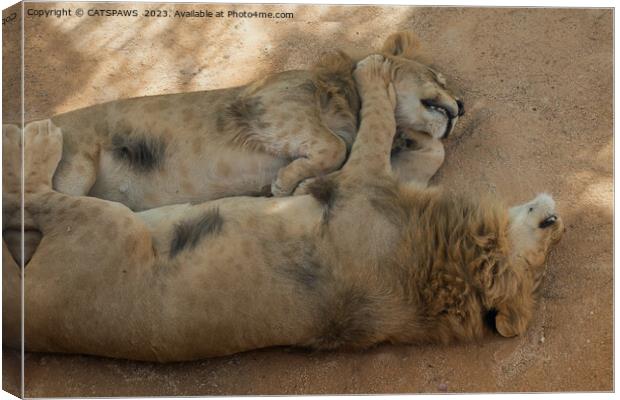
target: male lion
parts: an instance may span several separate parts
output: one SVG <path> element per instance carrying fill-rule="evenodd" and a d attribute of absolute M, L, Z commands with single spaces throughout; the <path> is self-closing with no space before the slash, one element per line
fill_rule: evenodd
<path fill-rule="evenodd" d="M 304 346 L 317 349 L 364 348 L 380 342 L 411 343 L 481 337 L 486 316 L 493 312 L 496 329 L 504 337 L 523 333 L 532 315 L 535 295 L 550 246 L 561 237 L 563 227 L 550 197 L 542 194 L 527 204 L 507 210 L 492 199 L 482 201 L 403 183 L 394 177 L 390 164 L 390 152 L 396 129 L 395 61 L 376 55 L 362 60 L 354 73 L 362 103 L 360 128 L 349 158 L 341 170 L 308 188 L 312 194 L 280 198 L 232 197 L 194 205 L 173 205 L 136 213 L 118 203 L 95 198 L 68 196 L 52 189 L 52 176 L 61 156 L 62 134 L 49 122 L 28 125 L 25 133 L 26 193 L 25 208 L 44 237 L 25 271 L 25 347 L 32 351 L 70 352 L 143 360 L 170 361 L 198 359 L 276 345 Z M 5 304 L 19 304 L 20 271 L 4 248 L 3 291 Z M 3 312 L 4 340 L 16 345 L 19 339 L 19 312 Z M 18 163 L 19 137 L 7 130 L 4 137 L 6 162 Z"/>
<path fill-rule="evenodd" d="M 63 133 L 63 156 L 53 179 L 54 188 L 66 194 L 91 196 L 121 202 L 133 210 L 143 210 L 170 204 L 197 202 L 238 195 L 272 194 L 276 196 L 288 195 L 306 178 L 328 174 L 341 166 L 354 140 L 358 125 L 359 99 L 352 76 L 354 62 L 341 52 L 327 55 L 310 71 L 290 71 L 274 74 L 244 86 L 226 89 L 124 99 L 81 109 L 53 117 L 52 121 Z M 397 121 L 404 135 L 413 135 L 418 138 L 413 155 L 406 152 L 395 156 L 396 167 L 409 179 L 417 178 L 425 184 L 443 162 L 443 146 L 436 140 L 449 134 L 463 111 L 463 105 L 447 87 L 442 75 L 414 60 L 418 42 L 411 33 L 403 32 L 389 36 L 382 51 L 394 61 L 394 84 L 398 96 Z"/>

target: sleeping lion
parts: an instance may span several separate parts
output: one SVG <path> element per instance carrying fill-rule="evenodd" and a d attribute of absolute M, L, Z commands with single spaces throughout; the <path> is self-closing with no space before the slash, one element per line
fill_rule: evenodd
<path fill-rule="evenodd" d="M 60 192 L 73 195 L 86 195 L 119 202 L 136 211 L 185 202 L 198 202 L 239 195 L 289 195 L 305 179 L 330 173 L 342 165 L 355 138 L 358 124 L 359 100 L 352 74 L 354 63 L 345 53 L 329 53 L 311 70 L 276 73 L 244 86 L 226 89 L 125 99 L 97 105 L 55 116 L 51 120 L 63 133 L 63 156 L 54 176 L 53 187 Z M 413 175 L 425 184 L 443 162 L 443 147 L 437 139 L 449 135 L 463 111 L 463 104 L 446 85 L 446 80 L 442 75 L 415 60 L 418 42 L 411 32 L 403 32 L 389 36 L 382 51 L 393 60 L 394 85 L 398 98 L 396 114 L 401 135 L 414 137 L 413 154 L 405 151 L 394 156 L 395 167 L 409 180 Z"/>
<path fill-rule="evenodd" d="M 66 195 L 52 188 L 52 177 L 61 158 L 63 134 L 49 120 L 29 125 L 25 131 L 26 210 L 44 237 L 25 270 L 25 347 L 30 351 L 81 353 L 161 362 L 199 359 L 270 346 L 301 346 L 316 349 L 365 348 L 381 342 L 412 343 L 473 339 L 482 336 L 488 314 L 493 316 L 496 331 L 507 337 L 522 334 L 531 318 L 546 256 L 564 232 L 552 198 L 542 194 L 526 204 L 508 209 L 492 199 L 476 199 L 399 181 L 390 166 L 390 153 L 397 125 L 395 116 L 398 61 L 376 54 L 359 62 L 354 75 L 361 101 L 361 124 L 349 157 L 341 170 L 307 187 L 311 194 L 288 197 L 232 197 L 197 204 L 172 205 L 137 213 L 118 203 L 95 198 Z M 19 346 L 20 330 L 19 310 L 20 270 L 3 247 L 3 300 L 8 309 L 3 313 L 4 343 Z M 5 162 L 19 164 L 19 135 L 11 130 L 3 131 Z M 4 180 L 17 185 L 19 178 L 10 167 Z M 4 195 L 18 197 L 16 188 Z"/>

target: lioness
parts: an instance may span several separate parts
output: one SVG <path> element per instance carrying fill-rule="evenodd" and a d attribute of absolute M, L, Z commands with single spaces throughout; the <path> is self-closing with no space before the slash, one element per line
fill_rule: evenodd
<path fill-rule="evenodd" d="M 232 197 L 194 205 L 173 205 L 136 213 L 118 203 L 95 198 L 68 196 L 52 189 L 52 176 L 61 157 L 62 133 L 50 123 L 30 124 L 25 131 L 26 209 L 44 237 L 25 271 L 25 347 L 32 351 L 70 352 L 143 360 L 170 361 L 197 359 L 275 345 L 305 346 L 316 349 L 363 348 L 381 342 L 408 343 L 476 338 L 482 335 L 485 317 L 493 312 L 497 331 L 506 337 L 523 333 L 533 312 L 535 295 L 550 246 L 562 236 L 563 225 L 549 196 L 542 195 L 528 203 L 508 210 L 491 200 L 480 201 L 399 182 L 390 167 L 390 152 L 396 129 L 394 110 L 396 100 L 394 70 L 400 64 L 377 54 L 361 61 L 354 73 L 362 103 L 360 129 L 344 168 L 309 189 L 312 194 L 280 198 Z M 3 291 L 5 304 L 19 304 L 20 271 L 4 248 Z M 3 312 L 4 340 L 17 346 L 20 336 L 18 311 Z M 4 136 L 6 162 L 19 163 L 19 136 L 6 129 Z"/>
<path fill-rule="evenodd" d="M 244 86 L 226 89 L 125 99 L 89 107 L 53 117 L 52 121 L 63 133 L 63 155 L 54 177 L 54 188 L 66 194 L 91 196 L 121 202 L 133 210 L 143 210 L 170 204 L 203 201 L 229 196 L 267 194 L 281 196 L 290 194 L 302 180 L 334 171 L 341 166 L 355 137 L 358 125 L 359 99 L 352 76 L 353 62 L 345 53 L 327 54 L 312 70 L 277 73 Z M 447 86 L 442 75 L 414 60 L 418 42 L 410 31 L 389 36 L 382 51 L 394 61 L 394 85 L 398 97 L 397 120 L 401 131 L 417 138 L 414 156 L 408 152 L 395 156 L 394 163 L 407 179 L 428 180 L 443 162 L 443 146 L 436 140 L 449 134 L 463 111 L 462 103 Z"/>

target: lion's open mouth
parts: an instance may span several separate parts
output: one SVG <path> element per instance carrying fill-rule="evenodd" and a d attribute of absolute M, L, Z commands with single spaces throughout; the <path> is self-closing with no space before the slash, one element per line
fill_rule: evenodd
<path fill-rule="evenodd" d="M 455 116 L 448 108 L 432 99 L 424 99 L 420 101 L 426 108 L 433 111 L 438 112 L 442 114 L 452 120 Z"/>
<path fill-rule="evenodd" d="M 424 107 L 431 111 L 439 113 L 446 117 L 447 121 L 446 128 L 441 138 L 446 138 L 450 133 L 452 129 L 453 125 L 454 118 L 456 117 L 450 110 L 450 109 L 432 99 L 424 99 L 420 101 Z"/>
<path fill-rule="evenodd" d="M 555 224 L 557 220 L 557 216 L 555 215 L 551 215 L 539 223 L 539 228 L 543 229 L 551 226 Z"/>

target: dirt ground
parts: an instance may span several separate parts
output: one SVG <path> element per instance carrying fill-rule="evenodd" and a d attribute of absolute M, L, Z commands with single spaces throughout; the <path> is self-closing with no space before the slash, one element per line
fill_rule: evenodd
<path fill-rule="evenodd" d="M 463 90 L 466 112 L 454 136 L 446 141 L 447 159 L 434 182 L 459 190 L 491 191 L 502 195 L 508 203 L 520 203 L 543 191 L 553 194 L 569 229 L 561 243 L 551 255 L 539 310 L 526 336 L 510 339 L 491 337 L 474 344 L 443 346 L 382 346 L 360 353 L 315 353 L 286 349 L 265 349 L 217 359 L 164 365 L 68 355 L 27 354 L 25 360 L 25 395 L 30 397 L 81 396 L 296 394 L 545 391 L 613 391 L 613 279 L 612 256 L 613 175 L 612 97 L 613 77 L 613 14 L 611 9 L 531 9 L 298 6 L 155 5 L 141 4 L 117 8 L 184 10 L 245 10 L 294 12 L 294 19 L 95 17 L 27 18 L 25 52 L 26 119 L 35 119 L 118 98 L 216 88 L 242 84 L 270 72 L 309 67 L 324 50 L 344 49 L 358 56 L 378 49 L 389 32 L 410 28 L 419 35 L 432 62 Z M 15 392 L 19 390 L 19 357 L 17 352 L 4 351 L 3 389 Z M 15 49 L 16 25 L 3 27 L 5 42 L 5 77 L 17 78 Z M 3 95 L 5 120 L 18 119 L 15 84 L 7 81 Z M 31 9 L 92 8 L 87 4 L 30 4 Z M 95 8 L 115 8 L 99 2 Z"/>

